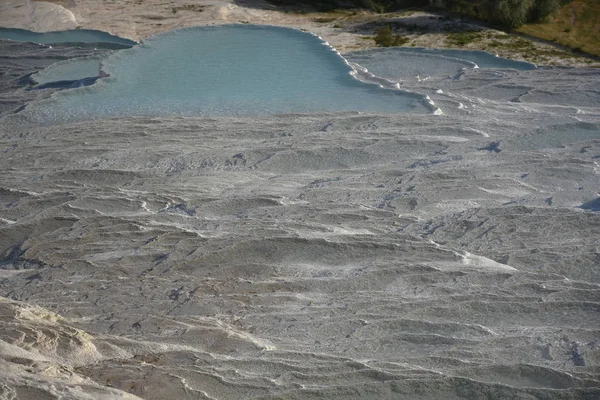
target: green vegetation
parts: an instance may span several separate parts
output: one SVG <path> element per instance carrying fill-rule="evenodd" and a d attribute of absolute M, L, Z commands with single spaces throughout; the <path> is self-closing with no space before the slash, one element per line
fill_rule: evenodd
<path fill-rule="evenodd" d="M 541 65 L 551 63 L 557 59 L 570 59 L 579 62 L 591 63 L 594 61 L 585 59 L 575 53 L 553 48 L 541 48 L 528 39 L 500 33 L 496 33 L 493 31 L 480 31 L 476 32 L 455 32 L 447 34 L 447 43 L 452 46 L 461 47 L 470 44 L 475 44 L 475 48 L 486 50 L 498 54 L 510 57 L 518 54 L 524 59 L 530 62 Z"/>
<path fill-rule="evenodd" d="M 175 14 L 179 11 L 193 11 L 200 12 L 204 11 L 205 7 L 206 6 L 200 5 L 188 4 L 183 6 L 173 7 L 171 10 L 173 14 Z"/>
<path fill-rule="evenodd" d="M 525 60 L 539 65 L 552 64 L 555 60 L 559 59 L 563 60 L 568 59 L 574 62 L 590 64 L 594 61 L 579 54 L 555 48 L 541 48 L 528 39 L 506 35 L 488 35 L 487 38 L 491 39 L 487 44 L 482 44 L 481 48 L 509 57 L 515 54 L 520 54 Z"/>
<path fill-rule="evenodd" d="M 344 8 L 364 8 L 379 13 L 384 13 L 411 8 L 421 8 L 439 9 L 465 15 L 508 29 L 514 29 L 528 22 L 538 22 L 546 20 L 549 16 L 563 5 L 572 0 L 269 0 L 273 3 L 284 7 L 307 6 L 316 11 L 331 11 Z"/>
<path fill-rule="evenodd" d="M 500 26 L 511 29 L 523 25 L 528 19 L 529 14 L 536 0 L 518 0 L 520 1 L 502 0 L 500 1 L 496 0 L 494 1 L 486 1 L 482 2 L 479 12 L 479 16 L 491 23 Z"/>
<path fill-rule="evenodd" d="M 600 56 L 600 2 L 596 0 L 575 0 L 570 3 L 561 7 L 557 12 L 549 16 L 544 22 L 527 24 L 519 28 L 518 32 L 553 41 L 571 48 L 580 50 L 593 55 Z"/>
<path fill-rule="evenodd" d="M 375 40 L 376 44 L 383 47 L 397 46 L 401 46 L 409 41 L 408 39 L 400 35 L 394 34 L 390 26 L 384 26 L 378 30 L 373 40 Z"/>
<path fill-rule="evenodd" d="M 467 44 L 481 40 L 486 37 L 482 33 L 478 32 L 457 32 L 448 34 L 447 39 L 449 44 L 457 46 L 463 46 Z"/>
<path fill-rule="evenodd" d="M 334 21 L 338 18 L 332 17 L 321 17 L 317 18 L 313 18 L 313 21 L 317 23 L 329 23 Z"/>
<path fill-rule="evenodd" d="M 514 29 L 526 23 L 545 21 L 552 13 L 556 11 L 563 5 L 570 2 L 572 0 L 442 0 L 439 2 L 428 2 L 431 3 L 438 3 L 444 8 L 450 11 L 466 15 L 505 29 Z"/>
<path fill-rule="evenodd" d="M 405 22 L 402 17 L 410 15 L 418 10 L 440 11 L 445 12 L 438 19 L 443 22 L 456 21 L 456 14 L 479 20 L 506 31 L 514 31 L 562 44 L 574 50 L 600 56 L 600 0 L 268 0 L 280 6 L 281 11 L 298 13 L 313 13 L 313 21 L 319 23 L 333 23 L 335 28 L 344 29 L 360 24 L 361 29 L 368 31 L 382 26 L 374 12 L 385 12 L 386 24 L 390 26 L 390 31 L 378 32 L 375 38 L 371 36 L 381 46 L 403 45 L 409 40 L 393 32 L 418 34 L 428 32 L 428 24 L 416 24 L 409 19 Z M 448 45 L 459 47 L 477 47 L 508 55 L 512 51 L 521 53 L 521 57 L 544 61 L 546 57 L 557 58 L 559 54 L 540 54 L 537 47 L 527 40 L 512 37 L 508 35 L 474 31 L 470 24 L 458 22 L 444 25 Z M 558 51 L 564 57 L 579 57 L 563 51 Z"/>

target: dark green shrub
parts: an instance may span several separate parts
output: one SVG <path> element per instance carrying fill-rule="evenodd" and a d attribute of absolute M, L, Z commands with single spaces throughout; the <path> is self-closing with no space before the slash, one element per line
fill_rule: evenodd
<path fill-rule="evenodd" d="M 536 0 L 534 6 L 530 11 L 528 20 L 532 22 L 540 22 L 547 21 L 550 15 L 560 8 L 561 4 L 561 0 Z"/>
<path fill-rule="evenodd" d="M 385 13 L 386 11 L 386 4 L 382 4 L 379 0 L 361 0 L 362 6 L 372 11 L 379 13 Z"/>
<path fill-rule="evenodd" d="M 481 10 L 488 21 L 506 28 L 512 29 L 521 26 L 526 22 L 531 9 L 535 2 L 535 0 L 484 0 L 481 5 Z"/>
<path fill-rule="evenodd" d="M 314 18 L 313 21 L 317 23 L 329 23 L 334 21 L 338 18 L 334 17 L 322 17 L 318 18 Z"/>
<path fill-rule="evenodd" d="M 454 33 L 448 34 L 447 38 L 449 43 L 453 45 L 459 46 L 463 46 L 470 43 L 481 40 L 484 36 L 479 32 L 456 32 Z"/>
<path fill-rule="evenodd" d="M 384 47 L 396 46 L 400 46 L 408 42 L 408 39 L 402 36 L 394 34 L 390 26 L 384 26 L 378 30 L 374 39 L 377 45 Z"/>

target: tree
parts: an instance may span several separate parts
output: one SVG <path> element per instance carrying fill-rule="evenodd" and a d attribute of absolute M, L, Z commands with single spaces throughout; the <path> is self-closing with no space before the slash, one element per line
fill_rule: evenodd
<path fill-rule="evenodd" d="M 536 0 L 534 7 L 531 10 L 528 19 L 531 22 L 540 22 L 545 20 L 553 13 L 560 8 L 565 1 L 557 0 Z"/>
<path fill-rule="evenodd" d="M 393 34 L 392 28 L 389 26 L 384 26 L 378 30 L 374 39 L 376 43 L 380 46 L 384 47 L 395 46 L 400 46 L 404 44 L 409 40 L 404 37 L 397 35 Z"/>
<path fill-rule="evenodd" d="M 520 26 L 527 22 L 530 12 L 537 0 L 484 0 L 481 4 L 481 10 L 484 15 L 483 16 L 491 23 L 496 24 L 509 29 L 515 28 Z"/>

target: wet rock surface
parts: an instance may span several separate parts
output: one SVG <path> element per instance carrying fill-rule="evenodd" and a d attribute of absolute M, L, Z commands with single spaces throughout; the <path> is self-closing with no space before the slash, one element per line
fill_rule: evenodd
<path fill-rule="evenodd" d="M 456 78 L 433 78 L 410 87 L 430 96 L 445 115 L 290 114 L 260 118 L 128 118 L 45 126 L 32 124 L 17 113 L 5 113 L 0 128 L 0 280 L 2 394 L 3 398 L 219 398 L 405 398 L 420 399 L 504 398 L 595 399 L 600 395 L 600 252 L 600 216 L 597 209 L 600 139 L 586 136 L 600 124 L 598 104 L 581 95 L 582 87 L 598 87 L 599 73 L 591 70 L 471 71 Z M 493 87 L 535 87 L 536 97 L 497 97 Z M 564 139 L 548 144 L 547 135 Z M 569 130 L 581 132 L 573 142 Z"/>

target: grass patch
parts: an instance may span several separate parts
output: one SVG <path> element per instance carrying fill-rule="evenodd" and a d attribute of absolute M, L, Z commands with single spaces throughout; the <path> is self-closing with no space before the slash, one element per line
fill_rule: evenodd
<path fill-rule="evenodd" d="M 527 24 L 517 29 L 518 32 L 553 41 L 574 49 L 579 49 L 584 52 L 598 56 L 600 56 L 600 2 L 597 0 L 575 0 L 570 3 L 562 7 L 554 14 L 549 17 L 547 23 Z"/>
<path fill-rule="evenodd" d="M 484 34 L 480 32 L 456 32 L 448 34 L 447 39 L 448 43 L 452 45 L 459 46 L 463 46 L 470 43 L 477 42 L 485 38 Z"/>
<path fill-rule="evenodd" d="M 552 61 L 557 59 L 562 60 L 568 60 L 580 62 L 584 62 L 588 64 L 594 62 L 583 57 L 575 52 L 570 52 L 558 49 L 548 48 L 539 48 L 532 42 L 526 39 L 511 37 L 510 40 L 502 41 L 493 40 L 488 44 L 488 48 L 505 56 L 510 58 L 512 54 L 519 53 L 525 60 L 539 65 L 542 64 L 552 63 Z"/>
<path fill-rule="evenodd" d="M 493 39 L 501 41 L 507 40 L 511 38 L 512 37 L 506 34 L 489 32 L 488 31 L 487 36 L 489 39 Z"/>
<path fill-rule="evenodd" d="M 179 11 L 193 11 L 200 12 L 204 11 L 205 7 L 205 6 L 202 5 L 188 4 L 186 5 L 185 5 L 174 7 L 171 10 L 172 13 L 175 14 Z"/>
<path fill-rule="evenodd" d="M 317 23 L 330 23 L 337 20 L 337 18 L 335 17 L 321 17 L 317 18 L 313 18 L 313 21 Z"/>
<path fill-rule="evenodd" d="M 503 48 L 508 50 L 521 51 L 521 52 L 526 51 L 534 51 L 535 47 L 534 43 L 529 40 L 517 37 L 518 38 L 512 38 L 512 40 L 504 42 L 502 45 Z"/>

